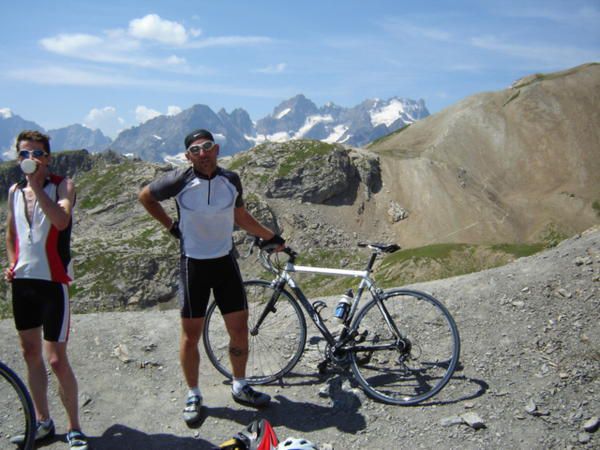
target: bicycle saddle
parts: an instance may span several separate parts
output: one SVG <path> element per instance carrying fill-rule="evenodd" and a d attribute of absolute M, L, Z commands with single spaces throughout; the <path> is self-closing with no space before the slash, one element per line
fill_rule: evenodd
<path fill-rule="evenodd" d="M 393 243 L 392 244 L 380 243 L 371 243 L 359 242 L 358 245 L 360 247 L 367 247 L 380 250 L 381 251 L 385 253 L 392 253 L 402 248 L 398 245 Z"/>

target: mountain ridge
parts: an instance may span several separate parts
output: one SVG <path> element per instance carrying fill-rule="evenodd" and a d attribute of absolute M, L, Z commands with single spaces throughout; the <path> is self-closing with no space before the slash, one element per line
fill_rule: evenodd
<path fill-rule="evenodd" d="M 221 156 L 229 156 L 266 141 L 285 141 L 295 139 L 317 139 L 332 143 L 341 142 L 351 145 L 360 146 L 429 114 L 423 100 L 416 101 L 394 97 L 388 100 L 371 99 L 353 107 L 345 108 L 329 103 L 319 108 L 304 95 L 300 94 L 280 103 L 272 113 L 254 123 L 244 108 L 235 108 L 230 114 L 223 108 L 216 112 L 206 105 L 196 104 L 175 115 L 160 115 L 138 125 L 123 130 L 112 141 L 97 130 L 84 129 L 78 124 L 51 131 L 53 149 L 58 150 L 85 148 L 91 151 L 101 151 L 109 148 L 122 154 L 130 154 L 149 161 L 160 162 L 182 159 L 182 140 L 192 129 L 203 128 L 210 129 L 221 147 Z M 13 133 L 8 136 L 0 134 L 0 149 L 9 148 L 11 139 L 27 124 L 23 121 L 20 127 L 12 126 Z M 371 117 L 377 114 L 393 117 L 373 125 Z M 39 125 L 31 123 L 30 127 L 44 131 Z M 391 103 L 395 106 L 382 113 Z M 0 132 L 3 120 L 0 116 Z"/>

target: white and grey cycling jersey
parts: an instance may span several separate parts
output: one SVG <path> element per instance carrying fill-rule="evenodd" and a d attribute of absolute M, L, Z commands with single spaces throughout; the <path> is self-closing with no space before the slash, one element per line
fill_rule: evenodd
<path fill-rule="evenodd" d="M 149 188 L 152 195 L 156 200 L 161 201 L 171 198 L 175 198 L 179 221 L 179 226 L 182 236 L 182 252 L 188 257 L 196 259 L 212 259 L 227 255 L 232 250 L 232 236 L 234 224 L 234 208 L 243 206 L 242 186 L 239 177 L 236 173 L 219 167 L 211 177 L 207 177 L 197 172 L 190 166 L 186 169 L 177 169 L 150 184 Z"/>

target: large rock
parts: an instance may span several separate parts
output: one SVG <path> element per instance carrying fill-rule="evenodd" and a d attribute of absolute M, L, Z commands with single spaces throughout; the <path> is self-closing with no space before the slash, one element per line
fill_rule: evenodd
<path fill-rule="evenodd" d="M 371 193 L 380 190 L 381 178 L 377 156 L 366 152 L 354 151 L 338 144 L 328 144 L 317 141 L 301 140 L 284 143 L 270 143 L 261 145 L 250 151 L 235 155 L 229 165 L 234 170 L 238 170 L 251 189 L 268 198 L 282 198 L 295 199 L 309 203 L 322 204 L 333 201 L 354 202 L 360 182 L 364 184 L 366 197 L 369 198 Z"/>
<path fill-rule="evenodd" d="M 358 180 L 357 172 L 346 152 L 336 147 L 329 153 L 316 155 L 304 160 L 290 171 L 287 175 L 273 179 L 268 185 L 266 193 L 267 197 L 278 198 L 296 198 L 305 202 L 322 203 L 349 190 Z"/>

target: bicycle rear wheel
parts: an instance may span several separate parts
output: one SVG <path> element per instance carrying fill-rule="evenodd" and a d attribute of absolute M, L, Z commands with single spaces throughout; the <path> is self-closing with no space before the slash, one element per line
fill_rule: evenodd
<path fill-rule="evenodd" d="M 9 441 L 17 435 L 24 435 L 24 442 L 19 447 L 26 450 L 33 449 L 36 419 L 32 402 L 26 387 L 14 371 L 0 361 L 0 449 L 14 449 L 15 445 Z"/>
<path fill-rule="evenodd" d="M 382 294 L 382 306 L 374 299 L 360 311 L 355 323 L 358 327 L 359 333 L 367 332 L 365 342 L 356 347 L 361 349 L 351 353 L 352 368 L 356 379 L 369 395 L 382 402 L 399 405 L 412 405 L 423 401 L 437 394 L 449 381 L 456 367 L 459 358 L 460 348 L 459 334 L 455 322 L 446 308 L 435 298 L 422 292 L 405 290 L 394 290 Z"/>
<path fill-rule="evenodd" d="M 302 355 L 306 340 L 306 322 L 299 305 L 286 290 L 277 292 L 269 282 L 258 280 L 244 281 L 248 304 L 249 351 L 246 372 L 246 380 L 251 384 L 266 384 L 282 377 L 294 367 Z M 232 378 L 229 356 L 229 338 L 222 315 L 213 301 L 207 311 L 204 328 L 204 345 L 208 358 L 218 371 L 228 378 Z M 262 321 L 258 326 L 258 321 L 263 317 Z M 271 309 L 266 311 L 268 305 Z"/>

